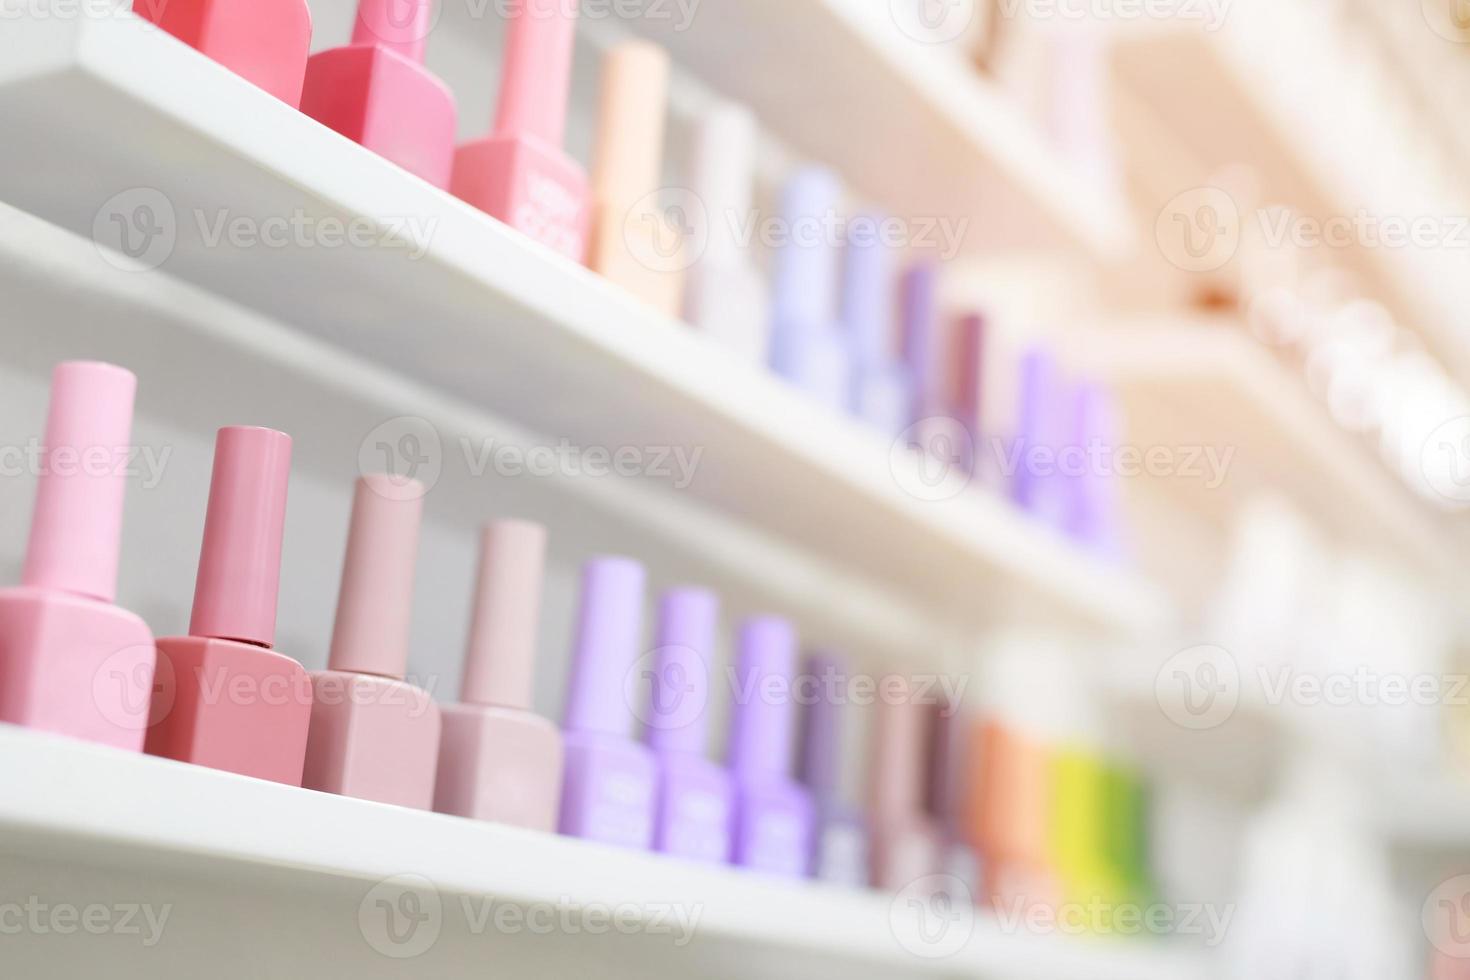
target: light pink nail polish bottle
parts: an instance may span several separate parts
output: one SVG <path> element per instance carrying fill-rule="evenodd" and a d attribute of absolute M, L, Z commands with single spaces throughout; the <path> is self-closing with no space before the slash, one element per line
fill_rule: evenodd
<path fill-rule="evenodd" d="M 312 23 L 306 0 L 134 0 L 133 13 L 151 22 L 293 107 L 299 106 L 311 39 Z"/>
<path fill-rule="evenodd" d="M 427 692 L 404 681 L 411 627 L 413 584 L 423 504 L 423 487 L 416 483 L 375 474 L 357 481 L 328 670 L 311 674 L 313 701 L 302 785 L 307 788 L 407 807 L 429 809 L 433 801 L 441 724 L 439 710 Z"/>
<path fill-rule="evenodd" d="M 471 631 L 461 688 L 461 703 L 445 706 L 434 809 L 441 812 L 550 832 L 556 830 L 561 790 L 563 756 L 561 734 L 554 724 L 530 710 L 534 679 L 536 641 L 540 610 L 547 536 L 545 527 L 529 522 L 499 521 L 483 529 Z"/>
<path fill-rule="evenodd" d="M 873 763 L 869 787 L 869 812 L 872 834 L 872 882 L 878 889 L 900 890 L 920 879 L 940 873 L 943 866 L 943 837 L 940 829 L 925 808 L 928 769 L 925 750 L 929 735 L 930 711 L 920 702 L 908 678 L 890 674 L 882 679 L 872 742 Z"/>
<path fill-rule="evenodd" d="M 462 145 L 456 154 L 451 189 L 455 195 L 579 263 L 587 253 L 588 183 L 584 169 L 562 150 L 577 16 L 577 0 L 522 0 L 507 12 L 507 38 L 496 120 L 491 136 Z"/>
<path fill-rule="evenodd" d="M 142 749 L 155 667 L 154 639 L 146 624 L 136 615 L 112 604 L 115 596 L 135 380 L 127 370 L 99 362 L 67 362 L 55 369 L 34 513 L 20 587 L 0 590 L 0 721 L 75 737 L 133 751 Z"/>
<path fill-rule="evenodd" d="M 281 555 L 291 451 L 291 438 L 280 431 L 256 427 L 226 427 L 218 432 L 189 636 L 159 639 L 158 673 L 145 748 L 151 754 L 292 785 L 301 783 L 312 698 L 310 677 L 297 661 L 273 650 Z"/>
<path fill-rule="evenodd" d="M 424 68 L 426 40 L 433 23 L 433 0 L 360 0 L 351 44 L 313 54 L 307 65 L 300 111 L 440 188 L 448 188 L 452 171 L 457 114 L 454 97 L 447 85 Z"/>

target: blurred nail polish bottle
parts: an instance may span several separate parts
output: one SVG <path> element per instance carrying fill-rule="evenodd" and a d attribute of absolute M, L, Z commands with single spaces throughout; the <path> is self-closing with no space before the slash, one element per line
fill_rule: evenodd
<path fill-rule="evenodd" d="M 301 783 L 312 704 L 310 677 L 297 661 L 273 650 L 291 449 L 289 435 L 260 427 L 225 427 L 218 432 L 189 636 L 159 639 L 159 681 L 155 686 L 146 750 L 150 754 L 292 785 Z"/>
<path fill-rule="evenodd" d="M 733 800 L 730 773 L 706 757 L 711 667 L 718 613 L 718 599 L 703 589 L 683 588 L 666 592 L 661 601 L 653 668 L 645 716 L 645 741 L 655 754 L 659 770 L 659 786 L 655 809 L 654 849 L 660 852 L 703 862 L 723 863 L 729 860 Z"/>
<path fill-rule="evenodd" d="M 958 322 L 955 339 L 953 363 L 951 372 L 953 393 L 951 398 L 952 414 L 963 428 L 963 443 L 960 455 L 965 471 L 977 479 L 982 476 L 981 456 L 987 449 L 982 423 L 984 396 L 983 387 L 986 369 L 987 341 L 986 319 L 978 313 L 964 315 Z"/>
<path fill-rule="evenodd" d="M 852 360 L 850 406 L 853 415 L 867 422 L 892 439 L 912 425 L 912 385 L 907 367 L 895 358 L 895 326 L 897 313 L 893 251 L 882 239 L 885 216 L 871 213 L 855 217 L 850 224 L 844 254 L 841 317 Z"/>
<path fill-rule="evenodd" d="M 81 361 L 61 363 L 54 369 L 35 504 L 20 586 L 0 590 L 0 721 L 138 752 L 143 746 L 155 669 L 155 640 L 142 618 L 114 604 L 136 379 L 131 372 L 111 364 Z"/>
<path fill-rule="evenodd" d="M 942 698 L 931 708 L 933 739 L 926 809 L 941 833 L 941 867 L 945 875 L 961 884 L 965 901 L 976 901 L 982 894 L 983 872 L 978 852 L 969 842 L 963 819 L 969 794 L 966 782 L 970 773 L 965 756 L 972 728 L 971 719 L 958 703 Z"/>
<path fill-rule="evenodd" d="M 986 722 L 981 735 L 982 752 L 978 768 L 982 775 L 980 827 L 986 876 L 984 891 L 989 901 L 998 908 L 1023 911 L 1035 908 L 1055 908 L 1060 900 L 1060 889 L 1048 852 L 1048 835 L 1053 811 L 1050 751 L 1044 744 L 997 721 Z"/>
<path fill-rule="evenodd" d="M 637 652 L 640 642 L 645 575 L 642 565 L 625 558 L 606 557 L 590 560 L 584 569 L 581 603 L 574 645 L 564 725 L 565 766 L 560 822 L 562 834 L 638 849 L 652 846 L 658 774 L 652 751 L 629 736 L 632 718 L 630 691 L 636 690 Z"/>
<path fill-rule="evenodd" d="M 306 788 L 419 809 L 430 809 L 433 799 L 441 724 L 439 710 L 429 693 L 404 681 L 411 628 L 413 591 L 424 490 L 419 483 L 374 474 L 357 480 L 328 670 L 311 673 L 313 702 L 302 785 Z"/>
<path fill-rule="evenodd" d="M 1069 488 L 1059 469 L 1060 455 L 1070 430 L 1066 388 L 1055 357 L 1045 349 L 1034 346 L 1020 358 L 1020 404 L 1015 443 L 1016 464 L 1012 488 L 1013 498 L 1018 505 L 1050 526 L 1065 530 L 1069 517 Z"/>
<path fill-rule="evenodd" d="M 576 0 L 523 0 L 506 11 L 506 44 L 495 123 L 490 136 L 461 145 L 454 159 L 452 190 L 455 195 L 578 263 L 582 262 L 587 252 L 588 182 L 584 169 L 563 150 L 577 13 Z"/>
<path fill-rule="evenodd" d="M 738 233 L 752 221 L 757 131 L 756 120 L 747 108 L 731 103 L 719 103 L 695 123 L 690 180 L 691 189 L 703 206 L 707 233 L 703 251 L 689 270 L 685 298 L 685 316 L 692 325 L 749 363 L 765 364 L 769 351 L 768 290 L 750 255 L 750 244 L 740 242 Z"/>
<path fill-rule="evenodd" d="M 307 0 L 135 0 L 133 11 L 270 94 L 294 107 L 299 105 L 311 42 L 312 26 Z"/>
<path fill-rule="evenodd" d="M 1072 489 L 1067 527 L 1073 537 L 1106 558 L 1121 558 L 1121 543 L 1118 535 L 1120 515 L 1117 476 L 1113 468 L 1117 436 L 1116 404 L 1110 390 L 1097 382 L 1082 382 L 1073 389 L 1073 420 L 1076 427 L 1075 443 L 1081 450 L 1083 471 L 1072 480 Z"/>
<path fill-rule="evenodd" d="M 849 674 L 845 660 L 826 654 L 806 658 L 802 681 L 812 686 L 803 719 L 798 777 L 814 799 L 815 819 L 812 876 L 827 883 L 854 888 L 866 888 L 870 879 L 870 859 L 867 827 L 860 813 L 842 797 L 842 762 L 847 714 L 844 700 Z"/>
<path fill-rule="evenodd" d="M 876 887 L 897 892 L 917 881 L 938 874 L 942 866 L 942 834 L 925 808 L 924 798 L 930 734 L 927 706 L 921 703 L 909 678 L 890 674 L 880 680 L 871 751 L 873 761 L 869 785 L 869 816 L 872 828 L 872 881 Z"/>
<path fill-rule="evenodd" d="M 605 54 L 591 179 L 592 215 L 588 266 L 665 315 L 676 317 L 681 314 L 689 215 L 679 207 L 662 208 L 659 199 L 670 61 L 666 51 L 653 43 L 637 41 L 617 44 Z"/>
<path fill-rule="evenodd" d="M 810 874 L 814 810 L 810 792 L 790 778 L 793 729 L 796 721 L 792 687 L 795 677 L 797 639 L 793 627 L 781 618 L 763 617 L 746 621 L 739 630 L 735 696 L 729 744 L 729 764 L 734 780 L 736 797 L 732 862 L 754 870 L 794 877 L 806 877 Z"/>
<path fill-rule="evenodd" d="M 848 351 L 838 325 L 837 303 L 839 256 L 833 237 L 840 217 L 842 190 L 837 176 L 824 168 L 808 167 L 793 174 L 782 189 L 780 211 L 785 234 L 773 257 L 771 363 L 776 373 L 835 411 L 847 413 L 850 397 L 850 367 Z"/>
<path fill-rule="evenodd" d="M 472 622 L 459 703 L 442 707 L 443 730 L 434 807 L 441 812 L 550 832 L 556 829 L 562 782 L 563 760 L 561 732 L 549 721 L 531 710 L 547 537 L 544 526 L 524 521 L 497 521 L 482 531 Z"/>
<path fill-rule="evenodd" d="M 300 111 L 436 186 L 447 189 L 452 171 L 457 117 L 454 96 L 446 84 L 424 67 L 426 41 L 433 24 L 433 0 L 360 0 L 350 44 L 316 53 L 308 61 Z"/>

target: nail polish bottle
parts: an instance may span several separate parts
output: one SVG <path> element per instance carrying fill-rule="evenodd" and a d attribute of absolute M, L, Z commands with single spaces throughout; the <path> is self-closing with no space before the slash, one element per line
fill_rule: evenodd
<path fill-rule="evenodd" d="M 968 900 L 976 900 L 982 893 L 983 871 L 978 852 L 971 846 L 963 825 L 964 810 L 968 796 L 966 781 L 969 775 L 965 755 L 970 736 L 971 720 L 957 704 L 942 698 L 931 710 L 933 738 L 926 809 L 941 835 L 941 867 L 945 875 L 961 883 Z"/>
<path fill-rule="evenodd" d="M 667 316 L 678 316 L 682 310 L 683 271 L 688 265 L 684 239 L 689 216 L 676 207 L 666 212 L 659 207 L 664 130 L 670 67 L 668 54 L 656 44 L 635 41 L 618 44 L 607 51 L 604 60 L 597 132 L 593 155 L 591 236 L 587 260 L 589 267 Z"/>
<path fill-rule="evenodd" d="M 812 798 L 807 789 L 789 778 L 793 731 L 796 720 L 792 692 L 796 662 L 797 639 L 792 625 L 780 618 L 764 617 L 746 621 L 739 631 L 736 685 L 728 752 L 735 788 L 733 863 L 762 872 L 801 878 L 810 875 L 814 813 Z"/>
<path fill-rule="evenodd" d="M 952 394 L 950 398 L 953 416 L 965 429 L 969 437 L 962 449 L 964 470 L 975 478 L 981 475 L 980 456 L 986 449 L 982 427 L 983 392 L 987 335 L 985 318 L 976 312 L 962 316 L 956 327 L 952 373 Z"/>
<path fill-rule="evenodd" d="M 142 749 L 155 668 L 155 642 L 147 625 L 135 614 L 114 605 L 136 379 L 129 370 L 99 362 L 65 362 L 54 369 L 35 505 L 20 587 L 0 590 L 0 721 L 134 751 Z"/>
<path fill-rule="evenodd" d="M 423 505 L 423 488 L 415 483 L 375 474 L 357 480 L 345 560 L 327 671 L 312 672 L 312 708 L 302 784 L 305 788 L 425 810 L 432 806 L 441 727 L 439 710 L 427 692 L 404 681 L 411 627 L 413 586 Z"/>
<path fill-rule="evenodd" d="M 843 193 L 837 175 L 819 167 L 807 167 L 789 178 L 782 191 L 780 209 L 786 234 L 773 256 L 771 364 L 776 373 L 832 409 L 846 413 L 850 399 L 850 365 L 847 349 L 837 323 L 838 254 L 833 240 Z"/>
<path fill-rule="evenodd" d="M 729 772 L 705 757 L 712 654 L 718 617 L 718 599 L 703 589 L 683 588 L 666 592 L 661 601 L 653 670 L 646 708 L 645 740 L 658 762 L 659 780 L 654 826 L 654 850 L 697 861 L 723 864 L 729 860 L 733 801 Z"/>
<path fill-rule="evenodd" d="M 1063 431 L 1069 413 L 1064 403 L 1067 393 L 1055 357 L 1044 348 L 1034 347 L 1021 356 L 1019 367 L 1021 382 L 1015 446 L 1016 462 L 1012 490 L 1015 502 L 1042 522 L 1063 530 L 1068 522 L 1068 488 L 1059 471 L 1059 455 L 1063 447 Z"/>
<path fill-rule="evenodd" d="M 873 214 L 857 215 L 850 224 L 844 253 L 841 314 L 842 324 L 851 353 L 850 411 L 892 439 L 912 424 L 912 387 L 906 365 L 898 363 L 894 355 L 894 326 L 897 312 L 892 250 L 882 241 L 883 215 Z"/>
<path fill-rule="evenodd" d="M 563 772 L 562 735 L 552 723 L 531 710 L 547 538 L 545 527 L 529 522 L 505 520 L 488 524 L 481 534 L 478 575 L 459 703 L 443 707 L 443 730 L 434 808 L 440 812 L 548 832 L 556 831 Z"/>
<path fill-rule="evenodd" d="M 877 888 L 899 891 L 918 880 L 939 873 L 942 866 L 942 835 L 924 806 L 928 756 L 926 750 L 930 737 L 928 707 L 920 702 L 908 678 L 892 674 L 881 679 L 871 748 L 872 762 L 869 786 L 869 814 L 872 827 L 872 881 Z"/>
<path fill-rule="evenodd" d="M 311 41 L 312 25 L 307 0 L 134 0 L 133 13 L 153 23 L 292 107 L 299 106 Z"/>
<path fill-rule="evenodd" d="M 1111 466 L 1117 438 L 1116 408 L 1112 393 L 1104 386 L 1095 382 L 1083 382 L 1073 389 L 1073 421 L 1076 428 L 1073 442 L 1080 448 L 1084 471 L 1072 479 L 1067 528 L 1075 539 L 1107 558 L 1121 558 L 1117 529 L 1119 510 L 1117 477 Z"/>
<path fill-rule="evenodd" d="M 564 726 L 565 766 L 560 822 L 562 834 L 637 849 L 647 849 L 652 846 L 658 774 L 652 751 L 628 736 L 631 725 L 630 673 L 637 670 L 645 576 L 642 566 L 626 558 L 595 558 L 585 566 Z"/>
<path fill-rule="evenodd" d="M 981 735 L 983 748 L 979 769 L 982 774 L 980 827 L 986 876 L 984 892 L 992 904 L 1001 909 L 1023 911 L 1035 908 L 1055 908 L 1060 900 L 1058 884 L 1050 864 L 1046 839 L 1052 816 L 1050 761 L 1052 755 L 1044 744 L 999 722 L 987 722 Z"/>
<path fill-rule="evenodd" d="M 708 237 L 703 252 L 688 272 L 685 315 L 691 324 L 748 363 L 765 364 L 769 353 L 768 293 L 764 281 L 751 258 L 749 243 L 740 242 L 738 233 L 752 221 L 757 132 L 756 119 L 745 107 L 721 102 L 696 122 L 689 187 L 704 206 Z"/>
<path fill-rule="evenodd" d="M 436 186 L 448 189 L 454 158 L 456 104 L 450 88 L 424 68 L 425 43 L 433 23 L 433 0 L 360 0 L 350 44 L 316 53 L 308 60 L 300 111 Z"/>
<path fill-rule="evenodd" d="M 830 884 L 854 888 L 865 888 L 870 880 L 870 859 L 867 827 L 860 813 L 843 799 L 841 780 L 845 714 L 843 698 L 849 675 L 845 661 L 831 655 L 815 655 L 805 661 L 802 680 L 812 686 L 803 717 L 798 764 L 798 778 L 809 791 L 814 801 L 815 821 L 811 876 Z"/>
<path fill-rule="evenodd" d="M 950 416 L 950 407 L 946 402 L 947 389 L 944 368 L 944 341 L 938 302 L 939 266 L 932 262 L 919 260 L 904 272 L 901 282 L 903 357 L 913 382 L 911 419 L 914 423 L 927 418 Z"/>
<path fill-rule="evenodd" d="M 461 145 L 455 156 L 451 189 L 455 195 L 580 264 L 586 255 L 589 186 L 584 169 L 563 150 L 577 11 L 576 3 L 565 0 L 522 0 L 506 12 L 506 45 L 495 124 L 491 136 Z"/>
<path fill-rule="evenodd" d="M 312 704 L 310 677 L 297 661 L 273 650 L 281 554 L 291 450 L 289 435 L 260 427 L 225 427 L 218 432 L 189 636 L 159 639 L 159 681 L 155 689 L 145 750 L 150 754 L 292 785 L 301 783 Z"/>

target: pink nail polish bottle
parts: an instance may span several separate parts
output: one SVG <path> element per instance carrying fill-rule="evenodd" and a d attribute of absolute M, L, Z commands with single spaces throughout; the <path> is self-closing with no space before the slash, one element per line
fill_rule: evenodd
<path fill-rule="evenodd" d="M 659 768 L 659 786 L 655 809 L 655 851 L 702 862 L 723 863 L 729 860 L 733 798 L 729 772 L 705 757 L 711 664 L 719 607 L 718 599 L 708 591 L 692 587 L 668 591 L 662 598 L 644 739 L 656 755 Z"/>
<path fill-rule="evenodd" d="M 351 43 L 312 55 L 307 65 L 300 111 L 440 188 L 448 188 L 453 165 L 457 107 L 450 88 L 423 67 L 426 41 L 433 19 L 433 0 L 360 0 Z"/>
<path fill-rule="evenodd" d="M 591 232 L 587 265 L 667 316 L 678 316 L 682 310 L 683 270 L 688 264 L 684 251 L 683 230 L 669 222 L 687 220 L 687 215 L 664 211 L 659 205 L 664 129 L 670 69 L 669 55 L 659 46 L 646 42 L 626 42 L 612 47 L 605 55 L 591 183 Z"/>
<path fill-rule="evenodd" d="M 550 832 L 556 829 L 562 780 L 563 756 L 561 734 L 552 723 L 531 711 L 537 630 L 539 620 L 547 536 L 545 527 L 530 522 L 502 521 L 487 525 L 482 534 L 473 616 L 461 687 L 461 703 L 445 706 L 434 809 L 441 812 Z"/>
<path fill-rule="evenodd" d="M 159 639 L 159 671 L 145 747 L 150 754 L 293 785 L 301 782 L 312 705 L 311 680 L 298 661 L 272 650 L 291 449 L 289 435 L 260 427 L 225 427 L 218 432 L 189 636 Z"/>
<path fill-rule="evenodd" d="M 899 890 L 942 869 L 943 841 L 941 832 L 925 809 L 925 792 L 927 780 L 926 745 L 930 718 L 926 706 L 919 702 L 908 678 L 891 674 L 881 680 L 872 744 L 873 763 L 869 786 L 869 809 L 872 832 L 873 885 L 884 890 Z"/>
<path fill-rule="evenodd" d="M 796 704 L 791 691 L 797 655 L 796 633 L 789 623 L 773 616 L 748 620 L 739 631 L 736 694 L 729 746 L 729 763 L 735 784 L 736 800 L 732 861 L 740 866 L 779 875 L 804 878 L 811 872 L 815 810 L 810 792 L 790 777 Z"/>
<path fill-rule="evenodd" d="M 507 12 L 507 39 L 495 126 L 491 136 L 462 145 L 455 156 L 451 189 L 455 195 L 575 261 L 582 262 L 586 254 L 588 211 L 588 183 L 584 169 L 564 152 L 563 146 L 577 12 L 576 0 L 522 0 Z"/>
<path fill-rule="evenodd" d="M 294 108 L 299 105 L 312 34 L 311 16 L 306 0 L 135 0 L 133 11 Z"/>
<path fill-rule="evenodd" d="M 66 362 L 55 367 L 35 509 L 20 587 L 0 590 L 0 721 L 137 751 L 142 749 L 155 668 L 154 639 L 146 624 L 136 615 L 112 604 L 115 596 L 135 382 L 129 370 L 99 362 Z"/>
<path fill-rule="evenodd" d="M 312 708 L 302 784 L 306 788 L 413 808 L 429 809 L 433 802 L 441 723 L 439 710 L 427 692 L 404 681 L 411 627 L 413 585 L 424 491 L 418 483 L 374 475 L 357 480 L 343 574 L 327 671 L 312 672 Z"/>
<path fill-rule="evenodd" d="M 629 672 L 636 670 L 641 628 L 645 573 L 641 565 L 628 559 L 607 557 L 586 563 L 564 724 L 565 768 L 559 828 L 563 834 L 630 848 L 649 849 L 653 840 L 653 813 L 659 775 L 651 750 L 630 738 Z"/>

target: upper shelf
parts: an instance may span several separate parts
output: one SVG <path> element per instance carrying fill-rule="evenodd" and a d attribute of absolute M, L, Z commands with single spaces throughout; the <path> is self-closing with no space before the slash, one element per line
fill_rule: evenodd
<path fill-rule="evenodd" d="M 221 962 L 251 963 L 252 973 L 357 978 L 482 975 L 489 966 L 506 975 L 596 975 L 618 980 L 657 975 L 772 978 L 961 977 L 1013 980 L 1191 980 L 1206 976 L 1201 958 L 1156 941 L 1085 939 L 1007 925 L 997 916 L 957 908 L 923 934 L 906 899 L 696 864 L 496 825 L 323 794 L 0 725 L 0 872 L 17 895 L 36 894 L 59 902 L 58 880 L 89 902 L 124 901 L 170 911 L 161 940 L 149 949 L 127 936 L 8 937 L 7 963 L 17 975 L 93 975 L 102 967 L 119 979 L 217 975 Z"/>
<path fill-rule="evenodd" d="M 1135 576 L 1095 560 L 992 494 L 972 487 L 948 500 L 931 501 L 906 492 L 892 469 L 888 442 L 845 418 L 826 412 L 762 370 L 736 363 L 679 322 L 660 317 L 618 289 L 285 106 L 184 45 L 125 13 L 98 19 L 19 18 L 0 37 L 0 123 L 12 152 L 0 156 L 0 198 L 80 236 L 134 222 L 169 229 L 143 256 L 169 276 L 354 353 L 400 376 L 541 433 L 590 447 L 669 447 L 702 454 L 688 496 L 818 555 L 921 608 L 964 623 L 1030 611 L 1042 618 L 1131 630 L 1155 629 L 1168 615 L 1162 595 Z M 369 231 L 366 247 L 342 242 L 343 227 Z M 257 232 L 283 235 L 269 244 L 250 236 Z M 689 549 L 710 546 L 692 536 Z"/>

